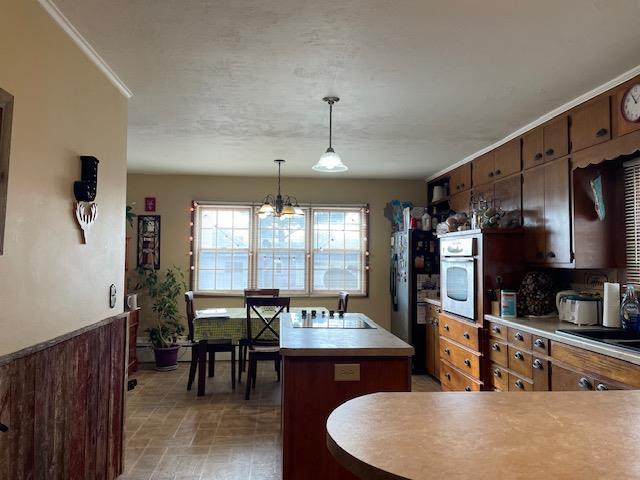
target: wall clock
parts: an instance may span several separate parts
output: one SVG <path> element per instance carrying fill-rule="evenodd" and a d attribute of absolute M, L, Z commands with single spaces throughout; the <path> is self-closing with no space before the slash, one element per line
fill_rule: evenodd
<path fill-rule="evenodd" d="M 621 105 L 621 109 L 624 119 L 630 122 L 640 122 L 640 84 L 635 84 L 629 88 L 623 97 Z"/>

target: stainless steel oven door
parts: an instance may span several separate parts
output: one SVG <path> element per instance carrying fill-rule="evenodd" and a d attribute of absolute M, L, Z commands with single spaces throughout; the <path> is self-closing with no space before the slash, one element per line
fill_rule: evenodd
<path fill-rule="evenodd" d="M 453 257 L 455 258 L 444 257 L 441 261 L 441 276 L 442 282 L 441 289 L 443 310 L 469 319 L 475 321 L 475 259 L 472 257 Z"/>

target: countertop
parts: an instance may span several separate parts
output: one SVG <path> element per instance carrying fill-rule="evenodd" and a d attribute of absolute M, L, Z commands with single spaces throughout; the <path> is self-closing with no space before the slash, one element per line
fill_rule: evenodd
<path fill-rule="evenodd" d="M 348 319 L 361 319 L 372 327 L 368 329 L 314 328 L 294 328 L 291 321 L 300 315 L 296 313 L 281 314 L 280 341 L 280 348 L 282 356 L 413 356 L 414 348 L 378 325 L 365 315 L 357 313 L 348 313 L 344 315 Z"/>
<path fill-rule="evenodd" d="M 555 333 L 559 329 L 567 329 L 574 330 L 594 328 L 599 328 L 596 326 L 578 326 L 569 322 L 560 321 L 558 317 L 540 318 L 507 318 L 491 315 L 485 315 L 485 320 L 501 324 L 506 326 L 520 329 L 525 332 L 540 335 L 555 341 L 612 357 L 632 363 L 636 365 L 640 365 L 640 353 L 600 342 L 564 334 Z"/>
<path fill-rule="evenodd" d="M 640 391 L 608 391 L 604 392 L 531 392 L 520 394 L 511 392 L 381 393 L 363 396 L 349 401 L 338 407 L 327 420 L 327 446 L 338 461 L 361 478 L 381 480 L 474 479 L 623 479 L 640 478 Z"/>
<path fill-rule="evenodd" d="M 429 297 L 422 300 L 423 303 L 426 303 L 434 305 L 438 307 L 441 307 L 441 301 L 439 298 L 435 298 Z"/>

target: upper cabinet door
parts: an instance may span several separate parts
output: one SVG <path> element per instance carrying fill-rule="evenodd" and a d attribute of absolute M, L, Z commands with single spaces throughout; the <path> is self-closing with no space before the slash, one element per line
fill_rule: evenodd
<path fill-rule="evenodd" d="M 520 171 L 521 167 L 521 148 L 520 139 L 516 138 L 495 149 L 494 173 L 496 180 Z"/>
<path fill-rule="evenodd" d="M 450 194 L 453 195 L 457 193 L 469 190 L 471 187 L 471 162 L 468 162 L 458 167 L 451 172 L 450 181 Z"/>
<path fill-rule="evenodd" d="M 522 207 L 521 196 L 521 187 L 522 181 L 520 175 L 515 175 L 509 178 L 500 180 L 494 183 L 494 200 L 496 205 L 500 207 L 504 212 L 516 211 L 520 212 Z"/>
<path fill-rule="evenodd" d="M 544 200 L 545 178 L 544 168 L 542 167 L 523 172 L 522 197 L 523 219 L 523 226 L 525 229 L 525 258 L 528 263 L 543 263 L 545 260 L 545 253 L 546 249 L 544 227 Z"/>
<path fill-rule="evenodd" d="M 544 161 L 550 161 L 565 156 L 569 153 L 569 142 L 568 121 L 568 117 L 562 116 L 543 126 L 544 148 Z"/>
<path fill-rule="evenodd" d="M 544 146 L 543 129 L 542 127 L 538 127 L 525 134 L 522 138 L 522 154 L 523 168 L 526 169 L 531 168 L 544 162 Z"/>
<path fill-rule="evenodd" d="M 491 151 L 477 158 L 472 161 L 472 168 L 473 186 L 483 185 L 493 181 L 495 176 L 494 167 L 495 155 L 495 151 Z"/>
<path fill-rule="evenodd" d="M 546 235 L 546 263 L 571 263 L 571 225 L 569 160 L 567 158 L 549 164 L 544 167 L 545 173 L 544 198 L 544 211 Z"/>
<path fill-rule="evenodd" d="M 571 135 L 572 151 L 576 151 L 607 141 L 611 139 L 610 110 L 610 100 L 608 96 L 590 103 L 573 111 L 571 115 L 572 119 Z"/>
<path fill-rule="evenodd" d="M 449 197 L 449 205 L 450 209 L 457 213 L 462 212 L 470 213 L 470 209 L 471 191 L 467 189 L 466 191 L 454 194 Z"/>

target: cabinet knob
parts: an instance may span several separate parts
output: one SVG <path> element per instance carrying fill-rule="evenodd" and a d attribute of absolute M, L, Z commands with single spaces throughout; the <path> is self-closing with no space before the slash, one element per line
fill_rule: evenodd
<path fill-rule="evenodd" d="M 598 383 L 596 387 L 596 390 L 601 391 L 605 391 L 609 390 L 608 386 L 602 383 Z"/>
<path fill-rule="evenodd" d="M 498 168 L 495 172 L 496 175 L 500 175 L 501 174 L 501 170 L 499 169 Z"/>
<path fill-rule="evenodd" d="M 601 128 L 596 132 L 596 136 L 599 137 L 603 137 L 607 135 L 608 133 L 608 129 L 604 128 Z"/>
<path fill-rule="evenodd" d="M 494 176 L 494 172 L 490 172 L 488 175 L 489 177 L 493 177 Z"/>
<path fill-rule="evenodd" d="M 545 152 L 547 156 L 552 156 L 554 153 L 554 149 L 549 149 Z"/>
<path fill-rule="evenodd" d="M 547 256 L 550 258 L 555 258 L 556 256 L 556 254 L 552 251 L 551 251 L 547 253 Z"/>
<path fill-rule="evenodd" d="M 456 189 L 459 190 L 460 189 L 460 185 L 456 185 Z"/>
<path fill-rule="evenodd" d="M 471 361 L 469 359 L 465 359 L 464 362 L 464 363 L 467 367 L 471 367 Z"/>
<path fill-rule="evenodd" d="M 519 379 L 514 382 L 515 386 L 519 389 L 524 390 L 524 384 L 522 380 Z"/>
<path fill-rule="evenodd" d="M 8 431 L 8 426 L 4 425 L 6 424 L 0 423 L 0 432 L 4 432 L 3 433 Z"/>
<path fill-rule="evenodd" d="M 499 344 L 495 343 L 493 344 L 492 344 L 491 348 L 493 349 L 491 350 L 498 351 L 496 352 L 500 351 L 500 347 Z"/>
<path fill-rule="evenodd" d="M 448 324 L 444 324 L 444 327 L 443 327 L 447 332 L 448 330 L 449 332 L 450 328 Z"/>
<path fill-rule="evenodd" d="M 524 360 L 524 356 L 521 351 L 516 351 L 514 355 L 516 359 L 520 360 Z"/>
<path fill-rule="evenodd" d="M 542 153 L 537 153 L 536 155 L 535 153 L 534 160 L 536 160 L 537 161 L 542 159 L 543 157 Z"/>
<path fill-rule="evenodd" d="M 534 344 L 536 347 L 543 348 L 545 347 L 545 344 L 543 340 L 539 338 L 535 340 Z"/>
<path fill-rule="evenodd" d="M 463 182 L 461 186 L 464 187 L 465 187 L 465 185 Z"/>
<path fill-rule="evenodd" d="M 497 326 L 493 326 L 492 329 L 495 333 L 500 333 L 501 331 L 501 329 Z"/>
<path fill-rule="evenodd" d="M 448 348 L 444 348 L 444 352 L 448 355 L 450 355 L 450 349 Z"/>
<path fill-rule="evenodd" d="M 592 385 L 590 381 L 585 377 L 583 377 L 578 381 L 578 385 L 583 389 L 587 390 L 591 390 L 592 389 Z"/>
<path fill-rule="evenodd" d="M 448 372 L 444 374 L 447 379 L 450 380 L 451 378 L 450 372 L 449 374 Z"/>
<path fill-rule="evenodd" d="M 470 392 L 471 391 L 471 387 L 467 386 L 466 385 L 464 389 L 466 392 Z"/>
<path fill-rule="evenodd" d="M 535 359 L 533 363 L 533 368 L 541 370 L 543 369 L 543 365 L 541 361 L 539 359 Z"/>
<path fill-rule="evenodd" d="M 523 335 L 519 332 L 517 332 L 514 334 L 514 338 L 519 341 L 523 341 L 524 339 Z"/>
<path fill-rule="evenodd" d="M 495 369 L 494 372 L 494 376 L 498 378 L 501 378 L 502 376 L 502 374 L 500 370 L 499 369 Z"/>
<path fill-rule="evenodd" d="M 470 339 L 470 334 L 468 332 L 464 332 L 463 335 L 464 338 L 466 339 Z"/>

